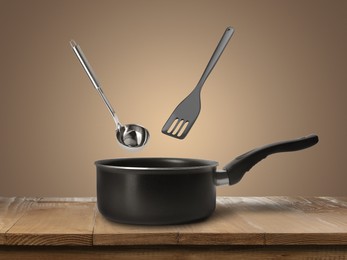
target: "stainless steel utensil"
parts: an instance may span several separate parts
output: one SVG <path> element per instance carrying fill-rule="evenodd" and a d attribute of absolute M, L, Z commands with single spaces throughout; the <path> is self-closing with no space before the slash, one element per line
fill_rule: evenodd
<path fill-rule="evenodd" d="M 123 147 L 133 149 L 140 148 L 144 146 L 147 142 L 150 136 L 148 130 L 140 125 L 132 124 L 122 125 L 119 120 L 115 112 L 110 103 L 106 97 L 102 89 L 100 84 L 96 78 L 95 74 L 92 68 L 79 45 L 73 40 L 71 40 L 70 43 L 73 50 L 84 69 L 96 90 L 97 90 L 109 111 L 116 125 L 116 137 L 118 141 Z"/>
<path fill-rule="evenodd" d="M 202 87 L 207 78 L 213 69 L 226 46 L 230 39 L 233 34 L 234 30 L 232 27 L 227 27 L 208 64 L 202 76 L 197 85 L 191 93 L 178 105 L 169 118 L 165 124 L 162 129 L 162 133 L 180 139 L 184 139 L 192 127 L 196 120 L 200 112 L 201 104 L 200 96 Z"/>

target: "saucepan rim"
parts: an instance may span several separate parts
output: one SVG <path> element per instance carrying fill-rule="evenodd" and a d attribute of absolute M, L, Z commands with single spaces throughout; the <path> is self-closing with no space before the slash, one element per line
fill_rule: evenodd
<path fill-rule="evenodd" d="M 217 167 L 218 165 L 217 161 L 201 159 L 187 158 L 165 157 L 135 157 L 131 158 L 126 157 L 122 158 L 104 159 L 95 161 L 95 165 L 100 168 L 117 169 L 129 170 L 160 171 L 172 171 L 195 170 Z M 169 162 L 170 161 L 173 163 L 177 163 L 177 165 L 185 163 L 192 163 L 195 165 L 187 166 L 180 166 L 176 167 L 171 165 L 165 166 L 165 162 Z M 148 163 L 153 163 L 158 162 L 158 166 L 149 166 L 148 167 Z M 137 163 L 138 166 L 129 166 L 128 163 Z M 147 165 L 138 164 L 141 161 L 146 161 Z M 117 166 L 117 162 L 121 164 Z M 120 163 L 123 162 L 123 165 Z"/>

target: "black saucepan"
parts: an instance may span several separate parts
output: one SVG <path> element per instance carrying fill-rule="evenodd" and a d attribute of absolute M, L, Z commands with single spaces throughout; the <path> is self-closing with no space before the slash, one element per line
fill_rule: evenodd
<path fill-rule="evenodd" d="M 214 161 L 195 159 L 169 158 L 126 158 L 103 160 L 96 161 L 97 175 L 97 207 L 104 217 L 113 221 L 132 224 L 155 225 L 177 224 L 191 222 L 205 219 L 213 213 L 216 203 L 216 191 L 215 186 L 226 184 L 233 185 L 240 181 L 244 174 L 257 163 L 269 155 L 275 153 L 301 150 L 312 146 L 318 142 L 318 135 L 310 135 L 303 138 L 270 144 L 250 151 L 238 157 L 225 166 L 221 171 L 216 170 L 218 163 Z"/>

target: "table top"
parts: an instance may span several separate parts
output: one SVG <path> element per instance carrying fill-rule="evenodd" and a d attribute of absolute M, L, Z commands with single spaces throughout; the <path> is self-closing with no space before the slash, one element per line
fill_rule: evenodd
<path fill-rule="evenodd" d="M 0 245 L 34 245 L 91 246 L 114 245 L 118 246 L 129 245 L 143 246 L 152 245 L 275 245 L 347 245 L 347 197 L 285 197 L 217 197 L 217 206 L 213 216 L 201 222 L 180 225 L 160 226 L 145 226 L 121 224 L 108 221 L 98 212 L 95 198 L 44 198 L 0 197 Z"/>

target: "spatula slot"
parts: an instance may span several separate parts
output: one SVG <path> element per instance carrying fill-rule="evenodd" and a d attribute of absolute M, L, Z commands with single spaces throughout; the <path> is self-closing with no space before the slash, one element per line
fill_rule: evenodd
<path fill-rule="evenodd" d="M 178 137 L 180 137 L 185 131 L 189 123 L 189 121 L 186 121 L 180 128 L 177 134 Z"/>
<path fill-rule="evenodd" d="M 177 135 L 184 123 L 184 120 L 179 120 L 178 125 L 177 123 L 172 133 L 172 135 Z"/>
<path fill-rule="evenodd" d="M 179 121 L 177 117 L 172 123 L 169 128 L 168 127 L 167 133 L 171 133 L 175 128 Z"/>

